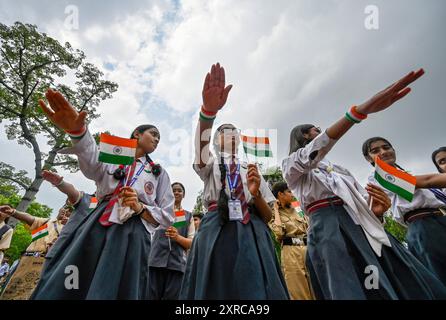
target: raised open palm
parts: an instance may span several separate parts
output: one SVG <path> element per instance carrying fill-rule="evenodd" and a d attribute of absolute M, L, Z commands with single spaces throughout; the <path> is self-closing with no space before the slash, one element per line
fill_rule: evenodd
<path fill-rule="evenodd" d="M 203 99 L 203 106 L 207 111 L 215 113 L 219 111 L 223 107 L 227 100 L 228 95 L 232 87 L 232 85 L 225 87 L 225 72 L 223 66 L 222 68 L 218 62 L 216 65 L 212 65 L 210 73 L 207 73 L 204 83 L 202 95 Z"/>
<path fill-rule="evenodd" d="M 412 90 L 408 86 L 419 78 L 424 74 L 424 69 L 420 69 L 417 71 L 412 71 L 408 74 L 402 78 L 378 93 L 362 105 L 358 106 L 358 110 L 360 113 L 367 114 L 375 113 L 383 110 L 391 106 L 392 104 L 401 99 L 408 94 Z"/>
<path fill-rule="evenodd" d="M 53 123 L 58 127 L 66 131 L 77 131 L 81 129 L 85 126 L 85 120 L 87 115 L 87 111 L 77 112 L 75 109 L 60 93 L 49 88 L 45 94 L 48 101 L 50 107 L 47 106 L 43 100 L 39 100 L 39 104 L 44 112 Z"/>

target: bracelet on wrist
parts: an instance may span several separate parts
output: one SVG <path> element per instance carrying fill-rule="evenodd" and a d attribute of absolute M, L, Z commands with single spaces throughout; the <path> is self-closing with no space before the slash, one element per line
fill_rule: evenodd
<path fill-rule="evenodd" d="M 217 112 L 211 112 L 207 110 L 202 106 L 199 114 L 200 120 L 207 121 L 213 121 L 216 117 Z"/>
<path fill-rule="evenodd" d="M 81 129 L 72 131 L 65 130 L 65 132 L 71 137 L 69 138 L 76 139 L 81 139 L 85 134 L 87 130 L 85 124 Z"/>
<path fill-rule="evenodd" d="M 53 187 L 57 187 L 61 186 L 64 182 L 63 176 L 59 183 L 55 184 L 53 184 Z"/>
<path fill-rule="evenodd" d="M 351 122 L 355 124 L 359 123 L 367 118 L 367 115 L 358 112 L 356 106 L 352 106 L 352 108 L 348 111 L 345 114 L 345 118 Z"/>
<path fill-rule="evenodd" d="M 140 215 L 145 209 L 145 207 L 141 202 L 141 208 L 137 213 L 136 211 L 136 215 Z"/>

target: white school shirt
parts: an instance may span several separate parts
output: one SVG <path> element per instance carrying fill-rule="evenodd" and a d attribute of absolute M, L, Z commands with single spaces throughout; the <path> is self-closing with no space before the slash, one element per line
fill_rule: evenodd
<path fill-rule="evenodd" d="M 169 176 L 164 167 L 161 171 L 160 175 L 156 177 L 151 173 L 145 172 L 151 168 L 148 164 L 146 169 L 143 170 L 132 187 L 137 193 L 139 199 L 154 218 L 160 225 L 156 228 L 152 225 L 140 217 L 141 220 L 148 232 L 153 232 L 159 228 L 166 228 L 173 224 L 175 217 L 173 209 L 174 203 L 174 197 Z M 98 200 L 108 195 L 113 193 L 118 184 L 118 180 L 113 177 L 113 173 L 118 165 L 109 164 L 98 161 L 99 153 L 98 146 L 88 129 L 84 136 L 80 139 L 73 139 L 74 146 L 69 148 L 63 149 L 58 153 L 69 154 L 75 154 L 78 158 L 79 166 L 84 176 L 91 180 L 95 181 L 97 189 L 96 194 Z M 144 165 L 146 159 L 144 155 L 143 157 L 137 159 L 137 164 L 135 168 L 135 175 L 140 167 Z"/>
<path fill-rule="evenodd" d="M 216 202 L 218 201 L 221 188 L 221 175 L 219 167 L 219 163 L 211 153 L 205 166 L 199 169 L 197 158 L 193 167 L 196 172 L 204 183 L 204 188 L 202 197 L 204 208 L 208 208 L 210 202 Z M 243 186 L 246 202 L 249 202 L 252 198 L 247 186 L 247 182 L 246 178 L 247 172 L 247 163 L 241 162 L 236 157 L 235 162 L 240 164 L 240 174 Z M 275 198 L 262 176 L 260 174 L 261 181 L 259 190 L 262 196 L 268 204 L 276 199 Z M 228 170 L 232 154 L 222 153 L 223 158 Z M 226 184 L 225 190 L 230 200 L 230 192 L 228 179 L 225 176 Z"/>
<path fill-rule="evenodd" d="M 10 246 L 14 230 L 11 228 L 4 234 L 0 240 L 0 264 L 3 262 L 4 254 L 3 250 L 4 251 L 6 251 Z M 5 224 L 5 222 L 3 221 L 1 222 L 0 223 L 0 228 L 2 228 Z"/>
<path fill-rule="evenodd" d="M 381 222 L 368 207 L 367 201 L 368 195 L 366 191 L 356 180 L 348 170 L 327 160 L 325 156 L 331 149 L 337 141 L 328 137 L 325 132 L 320 134 L 304 147 L 298 150 L 290 155 L 282 161 L 282 170 L 284 178 L 287 182 L 289 188 L 301 203 L 301 207 L 305 208 L 310 204 L 315 201 L 335 196 L 340 197 L 344 202 L 344 207 L 356 225 L 360 225 L 363 229 L 369 243 L 377 255 L 381 256 L 382 245 L 391 246 L 389 239 Z"/>
<path fill-rule="evenodd" d="M 404 215 L 409 212 L 417 209 L 428 208 L 437 208 L 441 207 L 445 205 L 442 201 L 438 200 L 432 192 L 428 189 L 415 188 L 414 199 L 410 202 L 394 193 L 384 188 L 382 188 L 390 198 L 392 203 L 391 208 L 392 215 L 396 221 L 402 224 L 408 226 L 404 221 Z M 374 177 L 374 172 L 368 177 L 368 181 L 379 186 L 379 184 Z"/>

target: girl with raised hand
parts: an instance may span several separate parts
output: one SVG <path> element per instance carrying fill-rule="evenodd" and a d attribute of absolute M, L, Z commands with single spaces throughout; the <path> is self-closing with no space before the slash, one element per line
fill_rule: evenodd
<path fill-rule="evenodd" d="M 382 189 L 371 184 L 364 190 L 348 170 L 329 161 L 326 156 L 335 144 L 354 124 L 366 119 L 368 115 L 384 110 L 409 93 L 408 85 L 424 74 L 423 69 L 410 73 L 374 96 L 363 104 L 353 107 L 339 120 L 323 132 L 315 126 L 310 124 L 297 126 L 291 131 L 289 156 L 282 161 L 282 172 L 290 188 L 300 201 L 302 207 L 310 219 L 307 247 L 307 265 L 310 274 L 312 286 L 317 299 L 429 299 L 446 297 L 446 290 L 426 268 L 395 239 L 386 233 L 379 218 L 390 206 L 390 200 Z"/>
<path fill-rule="evenodd" d="M 432 272 L 446 285 L 446 248 L 444 244 L 446 243 L 446 218 L 445 214 L 446 202 L 446 195 L 441 189 L 446 187 L 446 173 L 438 174 L 416 175 L 416 188 L 412 201 L 409 201 L 390 191 L 385 190 L 392 202 L 391 212 L 394 218 L 400 223 L 408 227 L 406 238 L 409 250 Z M 384 138 L 380 137 L 373 137 L 366 140 L 362 147 L 362 152 L 366 160 L 374 166 L 374 161 L 377 156 L 383 161 L 399 170 L 405 171 L 396 162 L 396 154 L 395 150 L 390 142 Z M 373 172 L 369 177 L 369 183 L 376 183 Z"/>
<path fill-rule="evenodd" d="M 240 131 L 233 124 L 223 124 L 215 132 L 212 144 L 215 152 L 215 157 L 209 150 L 212 126 L 217 113 L 225 104 L 232 85 L 225 87 L 225 71 L 217 62 L 206 76 L 203 89 L 203 101 L 195 139 L 196 147 L 196 155 L 193 167 L 204 183 L 203 204 L 207 211 L 194 238 L 188 260 L 179 299 L 289 299 L 288 294 L 281 270 L 277 260 L 267 224 L 271 220 L 272 213 L 268 203 L 276 200 L 259 172 L 255 164 L 242 163 L 237 155 L 240 138 Z"/>
<path fill-rule="evenodd" d="M 140 125 L 131 134 L 131 138 L 138 139 L 134 164 L 125 167 L 98 162 L 99 150 L 85 123 L 86 115 L 84 111 L 78 113 L 60 93 L 50 89 L 45 93 L 50 106 L 39 100 L 42 109 L 54 124 L 68 133 L 72 139 L 74 146 L 64 152 L 76 155 L 82 172 L 87 178 L 95 181 L 97 187 L 96 196 L 99 202 L 95 210 L 88 215 L 66 241 L 63 250 L 59 250 L 50 261 L 32 297 L 36 299 L 147 299 L 149 286 L 148 277 L 148 263 L 151 244 L 150 234 L 160 226 L 167 228 L 174 222 L 173 209 L 174 199 L 168 174 L 165 170 L 151 160 L 150 155 L 156 148 L 160 139 L 160 133 L 154 125 Z M 110 217 L 119 200 L 122 206 L 130 208 L 130 213 L 122 224 L 111 222 Z M 67 269 L 71 278 L 67 281 Z"/>

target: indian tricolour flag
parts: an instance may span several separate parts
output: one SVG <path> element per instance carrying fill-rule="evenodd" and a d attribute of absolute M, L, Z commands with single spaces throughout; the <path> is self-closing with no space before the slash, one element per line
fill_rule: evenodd
<path fill-rule="evenodd" d="M 36 240 L 48 235 L 49 234 L 48 229 L 48 225 L 47 223 L 31 231 L 32 238 L 32 241 L 36 241 Z"/>
<path fill-rule="evenodd" d="M 99 161 L 107 163 L 128 165 L 134 162 L 137 144 L 137 139 L 128 139 L 101 133 L 100 138 L 100 144 L 99 148 L 100 152 L 99 157 Z"/>
<path fill-rule="evenodd" d="M 91 197 L 89 207 L 89 211 L 91 212 L 97 207 L 98 201 L 96 197 Z"/>
<path fill-rule="evenodd" d="M 243 135 L 241 136 L 244 150 L 246 154 L 251 154 L 256 156 L 257 157 L 273 157 L 270 147 L 269 137 L 251 137 Z"/>
<path fill-rule="evenodd" d="M 388 190 L 396 194 L 410 202 L 412 201 L 415 190 L 416 182 L 416 178 L 413 176 L 403 171 L 399 170 L 379 159 L 379 157 L 375 157 L 375 178 L 381 185 Z"/>
<path fill-rule="evenodd" d="M 186 226 L 187 222 L 186 221 L 186 217 L 184 209 L 179 211 L 175 211 L 175 221 L 173 225 L 176 228 L 178 228 Z"/>

